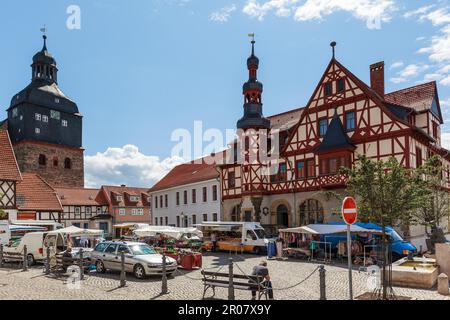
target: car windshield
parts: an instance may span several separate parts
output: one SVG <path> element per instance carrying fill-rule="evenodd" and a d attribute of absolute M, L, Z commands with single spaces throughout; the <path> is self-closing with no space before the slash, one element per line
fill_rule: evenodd
<path fill-rule="evenodd" d="M 264 229 L 255 229 L 254 231 L 258 237 L 260 239 L 264 239 L 266 237 L 266 233 L 265 233 Z"/>
<path fill-rule="evenodd" d="M 393 228 L 390 233 L 390 235 L 393 241 L 403 241 L 403 239 Z"/>
<path fill-rule="evenodd" d="M 147 245 L 131 245 L 129 247 L 134 255 L 143 255 L 156 254 L 156 252 L 154 249 Z"/>

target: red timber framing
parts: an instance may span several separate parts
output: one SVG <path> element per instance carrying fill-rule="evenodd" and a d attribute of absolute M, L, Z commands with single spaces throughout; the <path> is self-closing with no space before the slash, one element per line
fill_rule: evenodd
<path fill-rule="evenodd" d="M 433 136 L 432 122 L 440 123 L 431 112 L 421 113 L 407 107 L 398 106 L 409 112 L 405 118 L 397 117 L 387 105 L 383 97 L 366 85 L 336 60 L 332 59 L 315 89 L 298 122 L 290 131 L 288 141 L 281 152 L 280 162 L 286 165 L 286 178 L 281 179 L 265 176 L 257 181 L 252 178 L 252 174 L 262 177 L 261 173 L 262 167 L 252 167 L 240 174 L 241 166 L 237 164 L 222 166 L 222 180 L 223 200 L 239 198 L 246 193 L 256 191 L 262 194 L 281 194 L 314 191 L 329 188 L 341 188 L 345 187 L 347 177 L 334 172 L 335 166 L 351 166 L 359 155 L 363 154 L 374 160 L 386 160 L 393 156 L 405 167 L 410 168 L 416 166 L 416 144 L 423 146 L 423 162 L 427 159 L 430 152 L 441 155 L 447 162 L 444 166 L 446 175 L 450 181 L 450 154 L 440 147 L 435 135 Z M 334 150 L 330 152 L 318 154 L 317 150 L 324 138 L 319 134 L 319 121 L 325 118 L 329 125 L 336 112 L 348 137 L 355 150 Z M 235 171 L 236 182 L 233 188 L 228 188 L 227 177 L 229 171 Z M 354 113 L 354 128 L 346 130 L 346 114 Z M 414 126 L 419 116 L 426 117 L 425 125 Z M 331 84 L 331 94 L 325 94 L 325 88 Z"/>

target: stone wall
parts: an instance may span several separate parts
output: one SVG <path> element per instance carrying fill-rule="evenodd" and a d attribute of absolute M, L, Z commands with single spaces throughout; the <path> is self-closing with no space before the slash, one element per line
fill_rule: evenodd
<path fill-rule="evenodd" d="M 84 187 L 84 153 L 83 149 L 77 149 L 67 148 L 62 146 L 42 144 L 32 143 L 21 143 L 13 146 L 19 167 L 22 172 L 29 172 L 38 174 L 54 187 Z M 39 165 L 39 155 L 46 155 L 46 166 Z M 71 159 L 71 169 L 65 169 L 64 162 L 66 158 Z M 54 159 L 57 159 L 57 165 L 54 164 Z"/>

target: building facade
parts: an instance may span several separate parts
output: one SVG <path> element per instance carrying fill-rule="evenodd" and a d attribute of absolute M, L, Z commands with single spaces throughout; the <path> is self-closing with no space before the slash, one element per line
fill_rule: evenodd
<path fill-rule="evenodd" d="M 0 219 L 9 220 L 13 220 L 17 219 L 17 184 L 21 182 L 22 178 L 14 153 L 8 132 L 5 130 L 0 128 L 0 210 L 3 210 L 4 215 L 0 216 Z"/>
<path fill-rule="evenodd" d="M 440 127 L 443 123 L 436 83 L 431 82 L 391 93 L 385 93 L 383 61 L 370 66 L 371 85 L 367 85 L 341 64 L 335 57 L 333 47 L 333 56 L 305 107 L 270 118 L 270 131 L 277 131 L 280 149 L 278 158 L 263 162 L 259 156 L 249 162 L 248 155 L 254 148 L 259 155 L 261 142 L 246 141 L 242 149 L 244 154 L 239 161 L 229 155 L 220 166 L 221 171 L 223 208 L 225 220 L 242 221 L 259 221 L 268 226 L 291 227 L 340 219 L 340 203 L 326 197 L 322 190 L 345 191 L 346 178 L 338 173 L 339 167 L 351 167 L 360 154 L 375 160 L 386 160 L 393 156 L 405 167 L 414 168 L 433 155 L 440 155 L 444 169 L 443 175 L 450 181 L 449 168 L 450 152 L 441 147 Z M 258 139 L 260 131 L 267 128 L 267 123 L 262 115 L 262 85 L 256 83 L 256 71 L 259 64 L 253 49 L 248 64 L 250 79 L 244 86 L 244 119 L 239 120 L 237 128 L 243 130 L 240 134 L 245 136 L 248 130 L 254 130 Z M 248 121 L 244 120 L 251 110 L 258 111 Z M 256 97 L 252 105 L 248 103 L 250 97 Z"/>
<path fill-rule="evenodd" d="M 48 51 L 46 41 L 46 36 L 44 36 L 44 45 L 41 51 L 34 55 L 32 66 L 32 81 L 25 89 L 14 95 L 8 108 L 7 126 L 21 172 L 37 173 L 53 186 L 58 187 L 84 187 L 84 163 L 82 143 L 82 117 L 76 103 L 69 99 L 61 90 L 58 85 L 58 70 L 56 61 Z"/>
<path fill-rule="evenodd" d="M 112 225 L 124 223 L 144 223 L 151 224 L 151 199 L 147 188 L 142 188 L 128 187 L 123 185 L 121 186 L 102 186 L 101 191 L 108 204 L 108 211 L 112 218 Z"/>
<path fill-rule="evenodd" d="M 108 236 L 112 234 L 112 216 L 109 212 L 109 205 L 101 189 L 77 188 L 57 188 L 56 191 L 63 207 L 63 212 L 61 218 L 61 223 L 63 223 L 65 227 L 74 226 L 86 229 L 96 229 L 103 230 L 105 235 Z"/>
<path fill-rule="evenodd" d="M 222 221 L 221 210 L 219 173 L 216 169 L 215 164 L 199 163 L 188 163 L 177 166 L 173 169 L 150 190 L 150 194 L 152 199 L 152 225 L 164 225 L 180 227 L 189 227 L 207 221 Z"/>

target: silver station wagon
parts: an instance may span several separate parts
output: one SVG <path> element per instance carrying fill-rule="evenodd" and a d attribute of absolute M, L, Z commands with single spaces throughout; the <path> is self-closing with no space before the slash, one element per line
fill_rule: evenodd
<path fill-rule="evenodd" d="M 95 263 L 97 272 L 102 273 L 109 269 L 110 270 L 121 271 L 121 253 L 125 252 L 125 268 L 126 272 L 132 272 L 136 278 L 141 279 L 146 277 L 146 275 L 162 275 L 162 263 L 163 256 L 159 254 L 151 247 L 145 243 L 133 242 L 121 242 L 107 241 L 105 242 L 99 243 L 91 254 L 91 260 Z M 166 257 L 166 267 L 167 275 L 173 274 L 177 269 L 177 261 L 170 257 Z"/>

